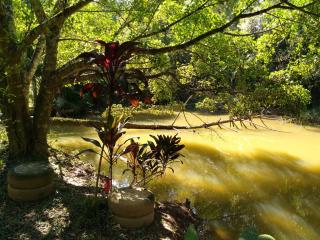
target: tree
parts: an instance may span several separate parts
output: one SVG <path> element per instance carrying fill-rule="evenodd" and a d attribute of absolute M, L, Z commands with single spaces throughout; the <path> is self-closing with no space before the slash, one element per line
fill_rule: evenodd
<path fill-rule="evenodd" d="M 43 6 L 39 0 L 32 0 L 28 2 L 30 9 L 25 9 L 35 15 L 38 22 L 38 24 L 29 31 L 22 37 L 18 34 L 15 14 L 18 10 L 19 1 L 3 0 L 0 4 L 0 33 L 1 37 L 0 42 L 0 51 L 1 60 L 0 64 L 1 74 L 1 87 L 6 90 L 6 94 L 1 96 L 1 108 L 4 113 L 4 115 L 9 143 L 10 158 L 17 158 L 31 156 L 45 157 L 47 153 L 47 143 L 48 121 L 50 115 L 53 98 L 58 89 L 62 84 L 56 79 L 54 73 L 57 69 L 57 57 L 58 41 L 61 29 L 67 18 L 92 1 L 88 0 L 81 0 L 73 5 L 67 6 L 64 1 L 58 1 L 48 15 L 44 10 Z M 28 100 L 30 83 L 41 60 L 42 50 L 45 50 L 45 56 L 43 60 L 43 66 L 42 79 L 33 117 L 30 116 Z M 37 40 L 36 46 L 30 59 L 27 53 Z"/>
<path fill-rule="evenodd" d="M 50 114 L 54 97 L 57 92 L 64 84 L 72 82 L 76 79 L 81 81 L 96 77 L 94 71 L 95 67 L 77 59 L 61 63 L 58 58 L 59 48 L 65 55 L 59 59 L 70 59 L 66 46 L 87 42 L 83 38 L 79 41 L 73 37 L 65 37 L 68 32 L 83 35 L 89 33 L 95 33 L 90 24 L 84 27 L 89 29 L 78 28 L 72 29 L 78 25 L 74 23 L 77 19 L 75 14 L 87 14 L 86 22 L 98 18 L 93 14 L 103 13 L 109 18 L 110 27 L 108 37 L 105 33 L 101 34 L 104 40 L 120 39 L 118 40 L 132 39 L 140 42 L 140 46 L 135 48 L 134 52 L 137 57 L 131 62 L 142 67 L 146 64 L 139 64 L 140 59 L 146 59 L 146 55 L 156 59 L 155 55 L 164 54 L 179 50 L 186 50 L 215 35 L 224 32 L 228 29 L 233 30 L 241 20 L 275 11 L 298 11 L 315 17 L 319 16 L 313 12 L 315 6 L 319 6 L 319 1 L 296 1 L 294 4 L 288 1 L 259 1 L 237 0 L 226 3 L 219 1 L 190 1 L 189 6 L 185 8 L 185 1 L 122 1 L 99 1 L 88 5 L 92 0 L 66 1 L 58 0 L 53 3 L 42 3 L 38 0 L 31 0 L 24 2 L 9 0 L 0 0 L 0 73 L 1 79 L 0 88 L 4 90 L 1 94 L 1 110 L 3 111 L 9 143 L 10 158 L 46 158 L 48 153 L 47 137 Z M 35 74 L 38 69 L 42 70 L 39 90 L 32 115 L 29 109 L 29 97 L 30 85 Z M 100 29 L 104 26 L 104 22 L 95 21 Z M 62 40 L 66 42 L 64 52 L 62 45 L 57 44 Z M 149 69 L 150 75 L 157 75 L 154 71 Z M 172 9 L 177 10 L 176 14 L 172 14 Z M 88 4 L 86 10 L 79 11 Z M 199 17 L 205 20 L 199 23 Z"/>

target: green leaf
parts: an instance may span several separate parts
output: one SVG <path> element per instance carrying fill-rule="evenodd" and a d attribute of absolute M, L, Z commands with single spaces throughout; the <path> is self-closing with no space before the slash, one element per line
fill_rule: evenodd
<path fill-rule="evenodd" d="M 101 146 L 100 142 L 94 139 L 82 137 L 82 139 L 93 144 L 98 147 L 101 148 Z"/>
<path fill-rule="evenodd" d="M 97 152 L 91 149 L 86 149 L 79 152 L 79 153 L 74 156 L 74 157 L 78 157 L 78 156 L 83 154 L 86 153 L 94 153 L 99 155 Z"/>
<path fill-rule="evenodd" d="M 184 237 L 184 240 L 198 240 L 198 235 L 196 230 L 193 224 L 190 224 Z"/>

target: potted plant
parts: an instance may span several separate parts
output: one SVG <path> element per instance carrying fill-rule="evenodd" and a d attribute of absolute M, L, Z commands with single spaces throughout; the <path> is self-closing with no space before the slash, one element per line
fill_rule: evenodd
<path fill-rule="evenodd" d="M 150 136 L 155 141 L 149 141 L 145 144 L 140 144 L 131 139 L 131 144 L 127 146 L 123 153 L 127 155 L 127 169 L 124 170 L 124 173 L 128 171 L 132 174 L 132 181 L 129 187 L 118 189 L 110 193 L 108 200 L 108 204 L 111 211 L 113 212 L 115 220 L 122 226 L 128 228 L 136 228 L 146 226 L 152 223 L 154 219 L 154 208 L 155 198 L 153 193 L 146 189 L 147 183 L 155 178 L 163 176 L 168 168 L 173 171 L 171 164 L 175 162 L 182 162 L 179 158 L 181 157 L 180 150 L 183 149 L 184 145 L 180 144 L 181 139 L 176 135 L 172 136 L 160 135 L 155 136 L 151 135 Z"/>
<path fill-rule="evenodd" d="M 104 95 L 107 99 L 108 105 L 107 116 L 100 126 L 95 126 L 102 144 L 98 141 L 94 139 L 84 138 L 83 139 L 92 143 L 100 149 L 100 153 L 98 172 L 96 182 L 96 187 L 95 196 L 97 196 L 97 191 L 99 183 L 102 158 L 104 158 L 108 161 L 110 166 L 109 171 L 109 176 L 105 180 L 105 191 L 112 187 L 112 166 L 120 156 L 118 152 L 121 149 L 114 150 L 116 143 L 123 134 L 122 129 L 126 122 L 121 119 L 114 118 L 111 113 L 112 105 L 118 101 L 128 100 L 131 105 L 135 107 L 139 105 L 139 101 L 142 101 L 147 104 L 151 103 L 151 96 L 147 89 L 147 85 L 143 73 L 137 70 L 133 71 L 127 70 L 126 67 L 127 62 L 132 58 L 132 54 L 137 46 L 137 42 L 128 41 L 121 44 L 118 42 L 111 42 L 107 43 L 101 40 L 96 40 L 95 43 L 99 44 L 103 49 L 102 53 L 95 50 L 82 53 L 77 57 L 91 64 L 95 64 L 98 68 L 95 70 L 97 77 L 96 82 L 91 82 L 84 85 L 80 92 L 80 96 L 89 93 L 95 98 L 99 95 Z M 81 153 L 89 151 L 94 152 L 93 150 L 88 149 L 81 152 Z M 105 149 L 107 149 L 107 155 L 104 157 Z"/>
<path fill-rule="evenodd" d="M 83 138 L 86 141 L 90 142 L 100 149 L 98 171 L 96 181 L 96 187 L 95 196 L 97 197 L 102 159 L 106 159 L 109 164 L 109 175 L 104 178 L 104 189 L 107 194 L 111 191 L 108 198 L 109 206 L 114 216 L 116 221 L 125 227 L 132 228 L 144 226 L 149 224 L 153 221 L 154 215 L 154 195 L 149 191 L 138 186 L 146 187 L 146 184 L 155 177 L 163 176 L 168 168 L 173 170 L 170 165 L 175 161 L 179 161 L 180 154 L 179 151 L 185 146 L 180 144 L 181 139 L 176 136 L 167 136 L 163 135 L 151 136 L 155 142 L 149 141 L 144 144 L 140 144 L 131 138 L 119 143 L 120 139 L 124 134 L 123 128 L 127 122 L 112 116 L 111 110 L 113 104 L 120 100 L 127 99 L 132 106 L 137 107 L 140 100 L 147 104 L 151 103 L 151 96 L 147 88 L 147 82 L 141 71 L 137 70 L 129 70 L 125 68 L 126 64 L 131 57 L 137 46 L 137 42 L 125 42 L 121 44 L 114 42 L 107 43 L 100 40 L 95 41 L 104 48 L 104 53 L 100 53 L 96 51 L 86 52 L 79 55 L 79 57 L 97 65 L 98 69 L 97 71 L 100 81 L 84 85 L 80 93 L 81 95 L 91 92 L 93 98 L 102 93 L 108 98 L 108 108 L 106 120 L 101 123 L 101 126 L 95 126 L 101 143 L 95 139 Z M 133 176 L 133 180 L 129 187 L 112 191 L 113 166 L 123 155 L 127 156 L 127 168 L 124 172 L 130 171 Z M 89 152 L 96 152 L 91 149 L 87 149 L 79 153 Z M 142 85 L 146 89 L 140 89 Z M 140 81 L 140 84 L 135 81 Z"/>
<path fill-rule="evenodd" d="M 108 204 L 116 222 L 122 226 L 128 228 L 137 228 L 149 225 L 154 219 L 154 210 L 155 198 L 153 193 L 146 189 L 148 183 L 152 180 L 165 174 L 167 169 L 173 170 L 172 163 L 177 162 L 182 162 L 179 158 L 182 156 L 180 150 L 185 146 L 180 143 L 181 139 L 176 135 L 172 136 L 160 135 L 155 136 L 149 135 L 153 140 L 143 144 L 137 143 L 133 137 L 120 142 L 121 138 L 125 133 L 122 129 L 126 122 L 121 122 L 121 118 L 110 117 L 109 124 L 104 123 L 103 126 L 95 126 L 101 143 L 94 139 L 82 137 L 84 140 L 93 144 L 100 149 L 99 153 L 91 149 L 85 149 L 77 155 L 87 152 L 99 154 L 99 161 L 95 192 L 95 197 L 97 197 L 99 186 L 99 179 L 102 177 L 104 192 L 108 195 Z M 132 176 L 132 181 L 128 187 L 117 189 L 112 189 L 113 168 L 119 159 L 125 157 L 127 163 L 127 167 L 122 173 L 130 172 Z M 107 177 L 103 177 L 100 174 L 102 158 L 109 163 L 109 173 Z"/>

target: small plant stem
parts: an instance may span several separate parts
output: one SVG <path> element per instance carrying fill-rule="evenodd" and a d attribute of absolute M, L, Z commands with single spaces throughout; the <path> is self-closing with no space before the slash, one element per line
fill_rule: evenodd
<path fill-rule="evenodd" d="M 107 124 L 109 124 L 109 117 L 111 116 L 112 106 L 110 99 L 109 102 L 108 111 L 108 115 L 107 122 L 108 120 Z"/>
<path fill-rule="evenodd" d="M 109 166 L 109 171 L 111 182 L 110 191 L 112 191 L 112 185 L 113 169 L 113 148 L 111 148 L 110 151 Z"/>
<path fill-rule="evenodd" d="M 96 180 L 95 193 L 95 200 L 97 199 L 98 189 L 99 180 L 100 176 L 101 165 L 103 156 L 104 148 L 105 147 L 104 142 L 101 149 L 101 151 L 99 161 L 97 176 Z"/>
<path fill-rule="evenodd" d="M 109 120 L 110 122 L 112 112 L 113 98 L 113 90 L 112 79 L 110 79 L 110 92 L 108 102 L 109 102 L 108 111 L 107 126 L 111 125 L 110 124 Z M 111 192 L 112 190 L 112 180 L 113 176 L 112 172 L 113 168 L 113 147 L 109 146 L 108 145 L 109 149 L 109 171 L 111 184 L 110 189 Z"/>

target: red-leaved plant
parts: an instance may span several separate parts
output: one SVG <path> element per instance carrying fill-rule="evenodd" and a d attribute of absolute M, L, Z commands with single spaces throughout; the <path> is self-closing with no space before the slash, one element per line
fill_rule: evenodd
<path fill-rule="evenodd" d="M 118 100 L 127 99 L 133 107 L 137 107 L 140 100 L 147 104 L 151 103 L 151 96 L 148 92 L 147 88 L 148 84 L 146 79 L 141 71 L 137 69 L 131 70 L 126 69 L 126 64 L 132 57 L 138 43 L 137 42 L 129 41 L 119 44 L 119 42 L 111 42 L 107 43 L 101 40 L 94 41 L 105 49 L 103 52 L 94 51 L 81 53 L 78 57 L 79 59 L 83 59 L 89 63 L 98 65 L 97 73 L 100 77 L 94 82 L 88 83 L 84 85 L 80 92 L 81 96 L 90 92 L 94 98 L 103 93 L 108 98 L 108 113 L 106 121 L 102 123 L 103 128 L 95 126 L 102 144 L 96 140 L 87 138 L 83 138 L 83 139 L 92 143 L 100 148 L 100 155 L 98 171 L 96 182 L 96 191 L 95 196 L 97 196 L 101 165 L 102 159 L 105 158 L 109 163 L 109 180 L 105 182 L 105 191 L 109 191 L 112 187 L 112 171 L 113 165 L 121 155 L 119 152 L 120 147 L 115 151 L 115 146 L 120 137 L 124 134 L 121 130 L 125 123 L 121 123 L 121 120 L 117 120 L 111 116 L 112 105 Z M 141 90 L 140 88 L 141 84 L 137 83 L 137 80 L 143 83 L 145 89 Z M 104 156 L 105 148 L 107 149 L 107 156 Z M 94 152 L 93 150 L 89 149 L 81 152 L 89 151 Z"/>
<path fill-rule="evenodd" d="M 129 155 L 128 168 L 133 173 L 133 181 L 131 185 L 140 183 L 142 181 L 144 185 L 152 178 L 156 176 L 162 176 L 167 168 L 172 168 L 168 165 L 182 155 L 178 152 L 185 146 L 179 144 L 180 138 L 173 136 L 158 135 L 157 137 L 151 136 L 156 143 L 149 142 L 143 146 L 135 142 L 130 138 L 119 144 L 119 139 L 126 133 L 122 130 L 126 122 L 112 116 L 111 112 L 112 106 L 117 100 L 127 99 L 133 107 L 137 107 L 140 100 L 147 104 L 152 103 L 151 96 L 147 90 L 147 81 L 142 72 L 136 69 L 125 69 L 126 64 L 132 57 L 136 49 L 138 43 L 130 41 L 120 44 L 116 42 L 107 43 L 101 40 L 95 41 L 104 48 L 104 52 L 100 53 L 95 51 L 81 53 L 78 57 L 98 66 L 98 71 L 100 78 L 95 82 L 85 84 L 80 92 L 81 96 L 87 93 L 91 92 L 92 96 L 96 97 L 101 94 L 105 94 L 108 99 L 108 112 L 106 120 L 102 122 L 100 126 L 93 126 L 95 127 L 101 142 L 90 138 L 83 138 L 84 140 L 93 144 L 100 149 L 100 154 L 91 149 L 82 150 L 78 155 L 87 152 L 91 152 L 99 154 L 99 161 L 98 172 L 96 180 L 96 187 L 95 196 L 97 196 L 102 159 L 105 159 L 109 164 L 109 176 L 102 179 L 104 183 L 103 189 L 107 194 L 112 188 L 113 166 L 122 155 Z M 133 80 L 139 80 L 143 82 L 146 89 L 140 90 L 140 84 Z M 140 180 L 137 177 L 142 176 Z M 127 141 L 131 141 L 130 145 Z"/>
<path fill-rule="evenodd" d="M 82 139 L 94 145 L 99 149 L 99 153 L 92 149 L 86 149 L 79 152 L 76 156 L 78 156 L 84 153 L 94 153 L 99 155 L 99 159 L 98 172 L 96 182 L 95 196 L 97 196 L 99 183 L 99 179 L 103 180 L 104 185 L 103 187 L 105 192 L 108 193 L 112 190 L 113 168 L 114 164 L 118 161 L 119 158 L 133 150 L 134 149 L 126 148 L 124 150 L 124 146 L 133 138 L 128 139 L 119 144 L 120 139 L 126 132 L 122 130 L 127 121 L 117 117 L 113 117 L 109 114 L 107 121 L 101 123 L 101 126 L 94 126 L 96 130 L 101 143 L 98 140 L 90 138 L 82 137 Z M 101 164 L 103 159 L 108 162 L 109 166 L 109 176 L 107 177 L 100 175 L 101 168 Z"/>
<path fill-rule="evenodd" d="M 151 95 L 148 90 L 148 84 L 143 72 L 137 69 L 126 69 L 126 64 L 132 57 L 138 44 L 137 42 L 129 41 L 119 44 L 119 42 L 111 42 L 107 43 L 101 40 L 97 40 L 95 41 L 105 49 L 102 53 L 95 51 L 81 53 L 78 57 L 98 66 L 100 78 L 95 82 L 85 84 L 79 93 L 82 96 L 87 93 L 91 93 L 94 98 L 102 94 L 107 95 L 109 102 L 109 106 L 113 104 L 116 101 L 127 99 L 133 107 L 138 107 L 140 100 L 147 104 L 152 104 Z M 144 89 L 140 89 L 142 81 Z"/>

